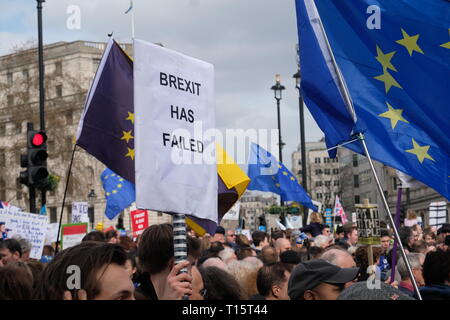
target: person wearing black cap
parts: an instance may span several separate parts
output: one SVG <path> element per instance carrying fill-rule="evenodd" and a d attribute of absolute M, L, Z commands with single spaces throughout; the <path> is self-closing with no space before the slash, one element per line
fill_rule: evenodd
<path fill-rule="evenodd" d="M 359 268 L 341 268 L 325 261 L 322 258 L 301 263 L 294 269 L 289 280 L 288 287 L 288 293 L 291 300 L 335 300 L 343 290 L 346 283 L 353 281 L 357 277 L 359 272 Z"/>

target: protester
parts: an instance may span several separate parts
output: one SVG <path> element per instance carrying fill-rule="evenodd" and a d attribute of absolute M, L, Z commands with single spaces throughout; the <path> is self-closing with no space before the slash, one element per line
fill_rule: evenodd
<path fill-rule="evenodd" d="M 289 240 L 285 238 L 279 238 L 275 241 L 275 245 L 274 246 L 276 250 L 278 255 L 279 255 L 285 251 L 290 250 L 291 248 L 291 244 Z"/>
<path fill-rule="evenodd" d="M 404 248 L 406 253 L 408 253 L 412 252 L 411 246 L 412 246 L 415 240 L 414 237 L 414 235 L 411 228 L 409 227 L 400 227 L 398 231 L 400 239 L 401 242 Z"/>
<path fill-rule="evenodd" d="M 32 300 L 33 284 L 33 276 L 31 271 L 27 265 L 22 262 L 18 261 L 10 261 L 7 266 L 0 268 L 0 300 Z"/>
<path fill-rule="evenodd" d="M 227 247 L 220 251 L 218 255 L 221 260 L 226 264 L 229 264 L 231 261 L 236 260 L 238 259 L 234 250 L 230 248 Z"/>
<path fill-rule="evenodd" d="M 106 240 L 105 235 L 103 232 L 96 230 L 94 230 L 90 232 L 83 237 L 82 241 L 92 241 L 105 242 Z"/>
<path fill-rule="evenodd" d="M 424 240 L 427 244 L 429 246 L 435 246 L 436 244 L 436 235 L 431 229 L 431 227 L 426 227 L 428 228 L 423 229 L 423 236 Z"/>
<path fill-rule="evenodd" d="M 349 226 L 348 224 L 344 226 L 344 237 L 336 243 L 346 249 L 348 249 L 357 245 L 358 241 L 358 230 L 351 222 Z"/>
<path fill-rule="evenodd" d="M 324 229 L 323 227 L 322 232 L 321 234 L 327 237 L 330 237 L 331 235 L 331 231 L 329 226 L 328 225 L 324 225 Z"/>
<path fill-rule="evenodd" d="M 277 251 L 273 246 L 268 245 L 264 247 L 263 247 L 261 251 L 261 255 L 260 256 L 262 261 L 265 265 L 277 262 L 279 261 L 279 255 Z"/>
<path fill-rule="evenodd" d="M 423 266 L 423 275 L 425 283 L 425 287 L 421 288 L 420 292 L 423 299 L 426 300 L 450 300 L 450 251 L 445 251 L 438 248 L 436 251 L 427 253 Z"/>
<path fill-rule="evenodd" d="M 420 225 L 420 224 L 416 223 L 418 224 L 414 224 L 411 228 L 413 233 L 414 241 L 417 241 L 422 240 L 423 236 L 422 229 Z"/>
<path fill-rule="evenodd" d="M 15 239 L 7 239 L 3 241 L 0 241 L 0 258 L 2 261 L 2 265 L 6 265 L 10 262 L 18 261 L 21 259 L 22 253 L 22 249 L 20 243 Z"/>
<path fill-rule="evenodd" d="M 264 266 L 260 268 L 257 274 L 257 288 L 260 295 L 266 300 L 289 300 L 288 289 L 288 281 L 291 273 L 284 264 L 279 262 L 269 265 Z"/>
<path fill-rule="evenodd" d="M 411 252 L 418 253 L 426 254 L 434 249 L 434 247 L 429 247 L 424 240 L 418 240 L 413 243 L 411 247 Z"/>
<path fill-rule="evenodd" d="M 315 237 L 321 234 L 322 234 L 322 230 L 326 227 L 324 226 L 322 218 L 320 214 L 316 212 L 313 212 L 310 217 L 310 224 L 300 229 L 301 231 L 306 233 L 307 232 L 311 233 L 312 237 Z"/>
<path fill-rule="evenodd" d="M 222 260 L 222 259 L 215 257 L 211 257 L 213 258 L 209 258 L 203 262 L 200 266 L 204 268 L 212 267 L 216 267 L 223 270 L 227 272 L 229 272 L 227 264 L 225 264 Z M 232 260 L 228 263 L 230 263 L 235 260 Z"/>
<path fill-rule="evenodd" d="M 408 296 L 415 297 L 415 293 L 413 284 L 406 264 L 402 256 L 400 256 L 397 263 L 397 270 L 400 276 L 401 280 L 398 285 L 398 289 Z M 406 255 L 410 265 L 416 282 L 419 287 L 423 287 L 425 284 L 423 276 L 422 267 L 425 259 L 425 255 L 421 253 L 410 253 Z"/>
<path fill-rule="evenodd" d="M 225 235 L 225 229 L 221 226 L 217 226 L 216 231 L 211 241 L 212 242 L 217 242 L 224 243 L 226 242 Z"/>
<path fill-rule="evenodd" d="M 126 270 L 129 275 L 132 280 L 137 270 L 137 268 L 136 257 L 134 253 L 132 253 L 128 252 L 127 255 L 125 266 Z M 123 248 L 122 244 L 121 247 Z"/>
<path fill-rule="evenodd" d="M 126 260 L 126 252 L 118 245 L 104 243 L 87 241 L 64 250 L 57 255 L 46 267 L 36 290 L 36 299 L 41 300 L 76 300 L 80 299 L 97 300 L 134 300 L 134 286 L 125 268 Z M 79 279 L 80 291 L 75 289 L 76 279 Z M 69 287 L 69 283 L 73 285 L 73 288 Z"/>
<path fill-rule="evenodd" d="M 320 234 L 314 238 L 314 246 L 320 247 L 324 249 L 332 245 L 333 239 L 328 236 L 326 236 L 322 234 Z"/>
<path fill-rule="evenodd" d="M 30 242 L 26 239 L 19 236 L 16 236 L 12 238 L 15 239 L 16 239 L 19 243 L 21 247 L 21 255 L 20 260 L 24 262 L 28 262 L 32 247 Z"/>
<path fill-rule="evenodd" d="M 317 259 L 321 256 L 324 251 L 324 249 L 322 247 L 312 246 L 308 249 L 309 253 L 309 257 L 308 260 L 312 260 Z"/>
<path fill-rule="evenodd" d="M 232 276 L 236 279 L 241 286 L 244 294 L 244 299 L 247 300 L 258 293 L 256 284 L 257 274 L 258 270 L 264 265 L 261 263 L 255 263 L 255 260 L 236 260 L 231 262 L 228 266 L 229 271 Z M 252 258 L 257 259 L 258 258 Z"/>
<path fill-rule="evenodd" d="M 42 274 L 44 270 L 44 264 L 38 261 L 30 259 L 31 260 L 28 260 L 26 264 L 31 272 L 32 273 L 33 281 L 33 290 L 35 290 L 38 286 L 42 276 Z"/>
<path fill-rule="evenodd" d="M 286 234 L 285 231 L 281 230 L 277 230 L 273 232 L 272 231 L 270 243 L 271 246 L 275 246 L 275 241 L 281 238 L 286 238 Z"/>
<path fill-rule="evenodd" d="M 373 257 L 372 257 L 374 264 L 370 266 L 368 255 L 368 249 L 365 245 L 360 247 L 358 247 L 355 253 L 355 258 L 354 258 L 356 265 L 360 268 L 360 272 L 357 279 L 359 283 L 359 281 L 365 281 L 369 278 L 371 270 L 378 265 L 379 259 L 381 256 L 382 250 L 378 247 L 372 247 Z"/>
<path fill-rule="evenodd" d="M 259 231 L 254 231 L 252 234 L 252 238 L 253 244 L 257 254 L 260 254 L 263 247 L 267 245 L 269 245 L 269 241 L 268 236 L 266 232 L 261 231 L 257 230 Z"/>
<path fill-rule="evenodd" d="M 240 285 L 232 275 L 223 270 L 216 267 L 200 267 L 199 270 L 203 281 L 204 289 L 204 300 L 244 300 L 245 296 Z"/>
<path fill-rule="evenodd" d="M 118 231 L 113 229 L 114 230 L 110 230 L 105 233 L 105 241 L 108 243 L 115 244 L 119 244 L 120 242 L 120 235 Z"/>
<path fill-rule="evenodd" d="M 392 238 L 388 230 L 386 229 L 381 229 L 381 233 L 380 242 L 382 251 L 382 255 L 387 255 L 391 248 L 391 242 Z"/>
<path fill-rule="evenodd" d="M 235 230 L 233 229 L 228 229 L 226 232 L 226 242 L 231 244 L 236 242 L 236 237 L 237 237 L 235 233 Z"/>
<path fill-rule="evenodd" d="M 127 252 L 136 251 L 137 247 L 133 240 L 130 237 L 126 236 L 120 236 L 119 239 L 119 245 Z"/>
<path fill-rule="evenodd" d="M 337 298 L 344 288 L 346 283 L 353 281 L 357 277 L 359 270 L 358 268 L 341 268 L 331 264 L 322 259 L 314 260 L 300 263 L 293 271 L 288 283 L 288 293 L 291 300 L 335 300 Z"/>
<path fill-rule="evenodd" d="M 379 286 L 375 286 L 365 281 L 359 282 L 345 289 L 341 293 L 337 298 L 337 300 L 415 300 L 415 299 L 402 293 L 400 290 L 394 287 L 383 282 L 378 283 Z"/>
<path fill-rule="evenodd" d="M 336 242 L 344 238 L 344 230 L 343 226 L 338 226 L 336 229 L 334 236 L 335 236 L 335 242 Z"/>
<path fill-rule="evenodd" d="M 248 247 L 252 246 L 251 245 L 250 241 L 245 235 L 241 234 L 237 235 L 233 235 L 233 243 L 237 246 L 236 251 L 237 249 L 237 248 Z M 231 244 L 230 242 L 229 244 Z M 228 239 L 228 236 L 227 237 Z"/>
<path fill-rule="evenodd" d="M 289 271 L 290 273 L 293 269 L 293 268 L 301 262 L 301 258 L 299 252 L 292 250 L 287 250 L 280 255 L 280 262 L 284 264 Z"/>
<path fill-rule="evenodd" d="M 180 300 L 185 295 L 192 295 L 192 290 L 191 285 L 192 277 L 187 273 L 182 273 L 178 274 L 180 270 L 192 265 L 197 257 L 190 256 L 189 245 L 187 249 L 188 253 L 188 261 L 183 262 L 176 265 L 174 263 L 173 230 L 173 226 L 166 223 L 165 224 L 153 225 L 148 228 L 143 232 L 138 249 L 138 253 L 139 263 L 144 273 L 140 279 L 141 284 L 136 290 L 139 295 L 140 300 L 142 295 L 144 298 L 152 300 Z"/>
<path fill-rule="evenodd" d="M 205 296 L 207 291 L 206 290 L 204 286 L 204 284 L 202 276 L 199 270 L 196 266 L 192 266 L 191 272 L 192 276 L 192 293 L 190 297 L 189 296 L 189 300 L 205 300 L 204 296 Z"/>
<path fill-rule="evenodd" d="M 253 248 L 249 247 L 241 247 L 237 250 L 236 254 L 237 260 L 242 260 L 248 257 L 256 256 L 257 255 L 255 250 Z"/>
<path fill-rule="evenodd" d="M 407 212 L 407 216 L 405 220 L 404 221 L 404 226 L 407 227 L 412 227 L 418 223 L 417 216 L 416 212 L 414 210 L 410 209 L 408 209 Z"/>

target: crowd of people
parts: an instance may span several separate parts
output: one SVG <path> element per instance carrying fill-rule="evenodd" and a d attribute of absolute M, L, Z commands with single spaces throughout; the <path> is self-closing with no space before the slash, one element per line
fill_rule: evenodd
<path fill-rule="evenodd" d="M 214 235 L 205 234 L 200 236 L 188 228 L 187 243 L 187 261 L 175 264 L 173 240 L 173 228 L 171 224 L 151 225 L 136 239 L 122 235 L 116 230 L 110 230 L 106 233 L 96 230 L 87 234 L 81 243 L 56 253 L 53 246 L 45 246 L 41 260 L 37 261 L 29 258 L 31 247 L 27 240 L 13 238 L 0 241 L 0 300 L 127 300 L 132 299 L 145 300 L 292 300 L 409 300 L 417 298 L 408 268 L 399 251 L 394 252 L 392 232 L 384 223 L 379 245 L 368 251 L 368 247 L 358 244 L 358 230 L 355 224 L 348 223 L 333 230 L 322 222 L 321 214 L 313 213 L 310 224 L 299 230 L 254 231 L 250 239 L 232 229 L 227 230 L 219 226 Z M 420 223 L 408 223 L 399 228 L 399 234 L 415 279 L 423 299 L 450 300 L 450 224 L 445 224 L 437 230 L 430 228 L 421 229 Z M 396 258 L 395 273 L 391 271 Z M 369 259 L 369 252 L 373 252 L 373 259 Z M 180 272 L 185 267 L 189 272 Z"/>

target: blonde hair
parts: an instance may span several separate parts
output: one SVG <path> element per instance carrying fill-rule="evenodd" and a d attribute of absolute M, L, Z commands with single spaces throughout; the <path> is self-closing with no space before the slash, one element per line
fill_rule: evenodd
<path fill-rule="evenodd" d="M 407 212 L 407 219 L 409 220 L 413 220 L 417 218 L 417 215 L 415 211 L 411 209 L 408 209 Z"/>
<path fill-rule="evenodd" d="M 323 221 L 321 214 L 317 212 L 313 212 L 312 214 L 311 212 L 310 222 L 312 223 L 316 222 L 314 223 L 321 223 L 322 225 Z"/>

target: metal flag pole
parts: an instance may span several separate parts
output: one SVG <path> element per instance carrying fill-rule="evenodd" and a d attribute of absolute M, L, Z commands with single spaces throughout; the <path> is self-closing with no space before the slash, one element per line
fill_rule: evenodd
<path fill-rule="evenodd" d="M 173 224 L 174 250 L 175 264 L 178 264 L 187 261 L 187 236 L 185 216 L 184 214 L 178 214 L 174 213 L 173 216 Z M 187 267 L 180 270 L 180 273 L 188 273 Z M 189 295 L 184 295 L 182 300 L 189 300 Z"/>
<path fill-rule="evenodd" d="M 374 166 L 368 149 L 365 140 L 363 133 L 360 132 L 355 134 L 362 144 L 365 154 L 368 160 L 373 174 L 376 181 L 378 190 L 383 201 L 383 204 L 387 212 L 390 223 L 393 227 L 395 237 L 398 242 L 402 256 L 406 264 L 411 281 L 413 283 L 414 289 L 419 300 L 422 300 L 417 283 L 413 274 L 411 266 L 404 250 L 404 248 L 400 238 L 389 207 L 380 182 Z M 339 84 L 339 88 L 344 99 L 347 109 L 352 117 L 353 120 L 356 124 L 356 115 L 350 95 L 347 87 L 335 58 L 328 39 L 319 14 L 317 13 L 317 19 L 323 35 L 330 58 L 336 73 Z"/>
<path fill-rule="evenodd" d="M 400 224 L 401 205 L 402 193 L 402 185 L 400 184 L 398 188 L 397 197 L 396 214 L 395 219 L 395 226 L 397 229 Z M 398 243 L 397 239 L 395 239 L 392 251 L 392 258 L 391 265 L 392 263 L 391 270 L 391 284 L 394 280 L 396 267 L 397 259 L 397 251 Z"/>

